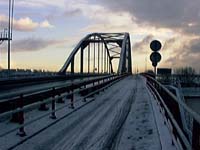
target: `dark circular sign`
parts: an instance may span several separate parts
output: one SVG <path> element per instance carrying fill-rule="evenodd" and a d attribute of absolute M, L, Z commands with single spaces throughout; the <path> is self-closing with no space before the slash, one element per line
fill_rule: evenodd
<path fill-rule="evenodd" d="M 152 52 L 150 56 L 150 61 L 151 59 L 152 63 L 157 63 L 161 60 L 161 56 L 160 53 L 156 52 Z"/>
<path fill-rule="evenodd" d="M 151 47 L 152 51 L 156 51 L 155 52 L 160 50 L 162 46 L 160 42 L 161 41 L 155 40 L 150 43 L 150 49 Z"/>

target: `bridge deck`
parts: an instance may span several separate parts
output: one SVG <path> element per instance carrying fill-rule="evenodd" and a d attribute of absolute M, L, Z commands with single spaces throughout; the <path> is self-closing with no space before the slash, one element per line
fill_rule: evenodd
<path fill-rule="evenodd" d="M 155 107 L 157 105 L 150 101 L 153 97 L 148 90 L 145 83 L 145 79 L 138 76 L 136 77 L 128 77 L 113 86 L 104 92 L 95 96 L 95 101 L 92 102 L 79 109 L 52 126 L 33 137 L 16 148 L 17 150 L 26 149 L 32 149 L 36 150 L 45 149 L 61 149 L 66 150 L 88 149 L 94 150 L 103 149 L 101 150 L 110 149 L 118 150 L 139 149 L 151 149 L 158 150 L 163 148 L 163 144 L 168 149 L 175 149 L 175 147 L 171 146 L 171 140 L 168 132 L 160 132 L 163 128 L 163 123 L 157 114 Z M 3 149 L 14 142 L 19 140 L 17 136 L 10 136 L 0 140 L 0 149 Z M 32 129 L 28 131 L 30 135 L 31 130 L 34 130 L 38 128 L 37 126 L 32 126 Z M 43 124 L 41 120 L 40 124 Z"/>

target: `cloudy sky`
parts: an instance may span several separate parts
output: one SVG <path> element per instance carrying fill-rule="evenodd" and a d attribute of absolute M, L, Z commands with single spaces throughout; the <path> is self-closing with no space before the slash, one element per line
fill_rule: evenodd
<path fill-rule="evenodd" d="M 56 71 L 60 69 L 73 48 L 83 36 L 91 32 L 129 32 L 131 36 L 133 68 L 134 72 L 137 67 L 142 72 L 145 68 L 145 59 L 147 59 L 147 65 L 148 69 L 152 69 L 149 59 L 150 51 L 149 44 L 153 39 L 157 39 L 161 41 L 163 46 L 161 51 L 162 57 L 159 67 L 170 67 L 175 68 L 185 66 L 193 66 L 199 73 L 200 67 L 199 61 L 200 57 L 200 0 L 123 0 L 50 0 L 15 0 L 14 31 L 13 35 L 11 59 L 12 63 L 11 68 L 18 68 L 45 69 Z M 0 0 L 0 32 L 7 25 L 8 7 L 8 0 Z M 0 44 L 0 67 L 7 68 L 7 60 L 6 43 Z"/>

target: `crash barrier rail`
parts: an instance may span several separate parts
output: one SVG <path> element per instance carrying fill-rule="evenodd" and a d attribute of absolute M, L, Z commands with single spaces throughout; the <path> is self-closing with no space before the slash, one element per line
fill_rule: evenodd
<path fill-rule="evenodd" d="M 0 96 L 0 113 L 11 110 L 16 109 L 21 98 L 21 94 L 23 97 L 24 101 L 24 105 L 27 105 L 33 103 L 37 101 L 41 101 L 47 98 L 52 96 L 52 94 L 54 95 L 58 95 L 64 93 L 64 92 L 73 90 L 77 88 L 78 87 L 85 86 L 92 83 L 93 84 L 102 80 L 105 80 L 115 76 L 117 75 L 108 75 L 106 76 L 101 77 L 85 80 L 84 79 L 81 81 L 72 81 L 71 83 L 67 83 L 61 84 L 57 86 L 45 87 L 32 90 L 26 90 L 26 92 L 18 92 L 13 94 L 9 94 L 9 96 L 3 97 L 5 96 Z"/>
<path fill-rule="evenodd" d="M 24 86 L 25 85 L 46 83 L 47 82 L 67 80 L 77 79 L 89 77 L 97 77 L 102 76 L 106 76 L 109 74 L 103 73 L 102 74 L 92 73 L 88 74 L 84 73 L 76 73 L 72 74 L 60 75 L 44 76 L 35 76 L 31 77 L 17 78 L 9 78 L 2 80 L 0 80 L 0 90 L 3 89 L 1 90 L 9 89 L 13 87 L 19 87 L 20 85 Z"/>
<path fill-rule="evenodd" d="M 184 150 L 199 150 L 200 148 L 200 116 L 190 108 L 183 102 L 179 101 L 171 92 L 160 83 L 153 78 L 149 76 L 144 74 L 147 80 L 148 85 L 155 95 L 161 108 L 162 112 L 164 115 L 167 121 L 170 125 L 171 130 L 173 135 L 175 139 L 179 144 L 182 148 Z M 181 118 L 181 114 L 180 109 L 183 109 L 185 113 L 185 117 L 186 116 L 190 118 L 185 120 L 189 121 L 187 122 L 188 128 L 191 132 L 186 131 L 183 125 Z"/>
<path fill-rule="evenodd" d="M 50 118 L 58 120 L 56 114 L 56 112 L 64 108 L 69 106 L 73 109 L 75 107 L 75 103 L 77 103 L 80 101 L 86 102 L 86 98 L 90 97 L 100 92 L 127 76 L 129 75 L 127 74 L 123 74 L 125 75 L 111 75 L 106 77 L 102 77 L 97 79 L 93 79 L 91 80 L 73 83 L 64 87 L 55 88 L 55 87 L 50 91 L 48 92 L 51 92 L 50 97 L 49 97 L 42 101 L 38 101 L 27 105 L 25 105 L 25 102 L 29 99 L 27 98 L 31 98 L 30 95 L 26 95 L 20 94 L 20 96 L 17 102 L 18 106 L 14 109 L 0 114 L 0 119 L 14 115 L 18 116 L 17 117 L 17 122 L 20 124 L 15 127 L 14 128 L 4 132 L 5 133 L 0 133 L 0 137 L 3 137 L 17 130 L 18 130 L 17 134 L 20 136 L 26 136 L 25 127 L 26 126 L 35 122 L 45 117 L 50 115 Z M 39 108 L 43 105 L 48 105 L 46 104 L 51 104 L 51 111 L 44 114 L 40 116 L 26 122 L 25 123 L 24 113 L 31 110 Z M 66 98 L 66 97 L 70 99 L 70 103 L 64 105 L 58 108 L 56 106 L 56 102 L 58 102 L 62 99 Z M 85 95 L 74 102 L 74 94 L 78 94 L 77 93 Z M 87 88 L 86 85 L 91 85 Z"/>

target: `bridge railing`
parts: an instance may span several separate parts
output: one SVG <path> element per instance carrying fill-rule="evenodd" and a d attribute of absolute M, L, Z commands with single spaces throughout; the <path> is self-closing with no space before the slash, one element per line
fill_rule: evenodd
<path fill-rule="evenodd" d="M 193 150 L 199 150 L 200 148 L 200 116 L 190 108 L 184 103 L 180 101 L 166 88 L 160 83 L 153 78 L 147 75 L 143 75 L 146 77 L 148 85 L 155 95 L 166 119 L 169 124 L 170 124 L 173 135 L 176 140 L 181 145 L 182 149 Z M 188 127 L 190 131 L 192 134 L 191 135 L 184 129 L 183 124 L 181 120 L 181 114 L 180 109 L 183 109 L 186 114 L 185 116 L 188 116 Z"/>
<path fill-rule="evenodd" d="M 79 79 L 89 77 L 96 77 L 105 76 L 109 75 L 105 73 L 100 74 L 94 73 L 87 74 L 89 73 L 74 73 L 74 74 L 58 75 L 60 74 L 55 75 L 51 75 L 45 76 L 46 75 L 36 76 L 21 77 L 11 78 L 13 77 L 2 79 L 0 77 L 0 90 L 3 89 L 3 90 L 18 86 L 24 84 L 22 85 L 26 85 L 36 83 L 42 83 L 58 81 L 67 80 Z"/>
<path fill-rule="evenodd" d="M 109 79 L 112 77 L 117 76 L 115 75 L 107 75 L 105 76 L 92 78 L 92 79 L 76 81 L 77 80 L 72 81 L 68 83 L 60 84 L 56 86 L 51 86 L 34 89 L 27 90 L 23 92 L 23 91 L 16 92 L 11 94 L 7 95 L 0 96 L 0 113 L 14 109 L 18 107 L 18 103 L 20 99 L 21 95 L 23 95 L 24 103 L 25 101 L 24 105 L 26 105 L 39 101 L 41 101 L 52 96 L 52 89 L 54 89 L 54 95 L 58 95 L 63 93 L 67 91 L 75 90 L 78 87 L 84 86 L 89 84 L 93 84 L 96 82 L 103 80 Z"/>
<path fill-rule="evenodd" d="M 26 135 L 24 127 L 33 123 L 41 119 L 50 115 L 50 118 L 55 119 L 57 120 L 55 122 L 51 124 L 52 125 L 56 122 L 64 118 L 62 117 L 57 119 L 56 112 L 68 106 L 72 107 L 76 103 L 80 102 L 81 101 L 86 102 L 86 98 L 87 98 L 94 95 L 94 94 L 98 93 L 108 87 L 125 77 L 128 74 L 126 74 L 118 76 L 119 75 L 111 75 L 104 77 L 103 77 L 97 79 L 93 79 L 85 81 L 72 83 L 69 85 L 64 86 L 61 88 L 55 88 L 55 87 L 50 90 L 49 91 L 49 97 L 41 101 L 36 101 L 27 105 L 25 104 L 28 100 L 29 102 L 30 95 L 25 94 L 21 94 L 19 95 L 17 100 L 13 100 L 11 101 L 16 102 L 17 105 L 15 109 L 9 110 L 4 112 L 0 114 L 0 119 L 3 118 L 11 116 L 15 114 L 17 114 L 18 120 L 19 125 L 2 133 L 0 133 L 0 137 L 3 137 L 17 130 L 19 130 L 18 134 L 21 136 L 25 136 Z M 48 112 L 34 118 L 30 120 L 26 121 L 25 120 L 24 114 L 29 111 L 35 109 L 39 108 L 44 104 L 50 104 L 51 106 L 51 111 Z M 56 102 L 57 102 L 61 99 L 66 98 L 66 97 L 70 99 L 70 103 L 62 105 L 63 106 L 57 107 L 56 106 Z M 74 100 L 74 95 L 78 93 L 82 95 L 83 93 L 83 97 L 79 98 L 75 101 Z M 50 126 L 50 125 L 48 125 L 39 131 L 37 131 L 38 133 Z M 39 93 L 35 93 L 31 95 L 34 97 L 34 94 L 38 94 Z M 27 140 L 28 138 L 33 135 L 27 136 Z M 36 133 L 32 134 L 35 135 Z M 42 97 L 37 97 L 40 98 Z"/>

